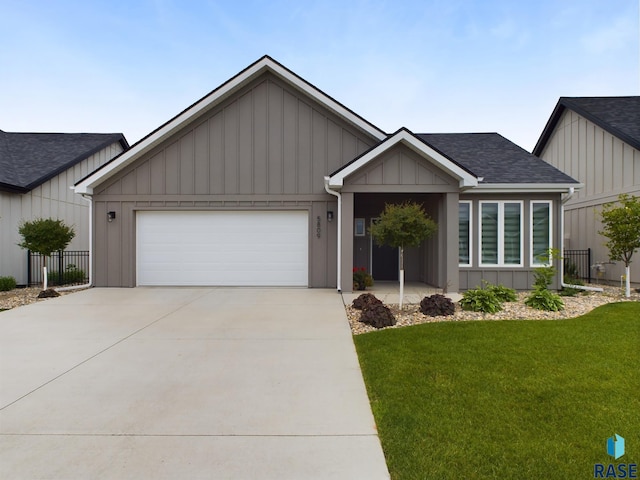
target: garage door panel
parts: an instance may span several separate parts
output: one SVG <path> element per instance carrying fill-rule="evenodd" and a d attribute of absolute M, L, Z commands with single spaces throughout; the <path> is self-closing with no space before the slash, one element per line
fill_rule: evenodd
<path fill-rule="evenodd" d="M 306 211 L 218 212 L 139 212 L 137 216 L 138 285 L 301 286 L 308 285 L 308 215 Z"/>

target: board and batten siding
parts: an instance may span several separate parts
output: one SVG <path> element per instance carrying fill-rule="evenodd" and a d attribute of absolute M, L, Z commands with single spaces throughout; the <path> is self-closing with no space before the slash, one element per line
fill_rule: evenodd
<path fill-rule="evenodd" d="M 61 219 L 68 225 L 73 225 L 75 229 L 75 236 L 67 250 L 89 250 L 89 203 L 80 196 L 75 194 L 70 187 L 75 183 L 122 152 L 122 145 L 117 141 L 30 191 L 24 194 L 0 192 L 0 276 L 13 276 L 20 285 L 27 283 L 27 252 L 16 245 L 22 240 L 17 229 L 23 221 L 29 221 L 38 218 L 48 218 Z"/>
<path fill-rule="evenodd" d="M 605 130 L 572 110 L 566 109 L 557 124 L 541 155 L 543 159 L 584 184 L 565 205 L 565 249 L 592 249 L 592 263 L 608 262 L 609 251 L 604 245 L 607 239 L 597 233 L 601 228 L 598 212 L 602 209 L 604 203 L 616 201 L 619 194 L 623 193 L 640 196 L 640 151 Z M 618 261 L 615 265 L 606 264 L 603 279 L 618 282 L 624 272 L 624 264 Z M 640 258 L 634 258 L 631 267 L 631 279 L 636 282 L 640 281 Z M 636 253 L 635 257 L 640 257 L 640 253 Z"/>
<path fill-rule="evenodd" d="M 336 222 L 327 222 L 327 211 L 333 211 L 337 219 L 336 199 L 324 191 L 324 177 L 371 147 L 375 140 L 330 112 L 324 107 L 271 74 L 265 74 L 183 128 L 176 134 L 94 189 L 95 231 L 94 279 L 97 286 L 135 286 L 135 212 L 141 209 L 204 210 L 306 209 L 309 213 L 310 251 L 309 285 L 315 287 L 335 287 Z M 116 211 L 117 220 L 108 224 L 106 220 L 107 211 Z M 254 232 L 258 242 L 260 232 Z"/>
<path fill-rule="evenodd" d="M 347 177 L 343 191 L 366 191 L 365 185 L 372 186 L 371 192 L 375 193 L 387 190 L 386 185 L 394 192 L 405 190 L 409 192 L 413 191 L 442 193 L 447 191 L 454 192 L 459 191 L 458 181 L 425 159 L 405 145 L 396 145 L 381 155 L 364 168 Z"/>

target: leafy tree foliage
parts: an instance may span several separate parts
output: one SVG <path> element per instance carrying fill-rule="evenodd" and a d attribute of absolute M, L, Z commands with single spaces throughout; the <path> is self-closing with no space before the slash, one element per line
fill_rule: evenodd
<path fill-rule="evenodd" d="M 603 226 L 599 233 L 609 239 L 605 244 L 609 250 L 611 259 L 624 262 L 626 273 L 626 296 L 630 297 L 630 273 L 629 266 L 634 252 L 640 248 L 640 200 L 638 197 L 622 194 L 618 198 L 618 203 L 613 202 L 605 204 L 600 214 Z"/>
<path fill-rule="evenodd" d="M 378 221 L 370 227 L 370 232 L 377 244 L 390 246 L 396 248 L 401 248 L 413 246 L 418 246 L 423 240 L 428 238 L 437 232 L 437 224 L 425 212 L 423 206 L 414 202 L 405 202 L 400 204 L 386 204 L 385 208 Z"/>
<path fill-rule="evenodd" d="M 28 222 L 23 222 L 19 227 L 19 232 L 23 239 L 19 246 L 47 257 L 51 255 L 54 251 L 64 250 L 75 236 L 74 228 L 64 224 L 63 220 L 56 220 L 50 219 L 38 219 Z"/>
<path fill-rule="evenodd" d="M 32 221 L 24 222 L 20 225 L 18 230 L 23 239 L 18 245 L 21 247 L 42 255 L 46 258 L 43 265 L 44 275 L 44 290 L 47 290 L 47 282 L 46 263 L 48 257 L 55 251 L 64 250 L 75 236 L 75 232 L 73 228 L 64 224 L 63 220 L 45 219 L 40 218 Z"/>
<path fill-rule="evenodd" d="M 404 247 L 417 246 L 424 240 L 430 237 L 437 232 L 437 223 L 428 216 L 424 210 L 423 206 L 414 202 L 405 202 L 400 204 L 387 204 L 378 221 L 370 227 L 370 233 L 378 245 L 385 245 L 400 249 L 400 298 L 399 305 L 402 309 L 404 282 Z"/>

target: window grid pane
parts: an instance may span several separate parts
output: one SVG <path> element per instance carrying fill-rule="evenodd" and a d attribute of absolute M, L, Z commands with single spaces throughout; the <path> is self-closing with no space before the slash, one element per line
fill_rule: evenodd
<path fill-rule="evenodd" d="M 504 264 L 521 264 L 521 205 L 518 203 L 506 203 L 504 206 Z"/>
<path fill-rule="evenodd" d="M 498 264 L 498 203 L 483 203 L 481 213 L 482 217 L 481 258 L 481 263 L 486 264 Z"/>
<path fill-rule="evenodd" d="M 550 246 L 550 205 L 547 203 L 533 203 L 532 208 L 532 229 L 533 243 L 532 247 L 534 264 L 537 264 L 541 262 L 541 257 L 546 257 Z"/>
<path fill-rule="evenodd" d="M 459 264 L 470 265 L 470 203 L 461 203 L 459 206 Z"/>

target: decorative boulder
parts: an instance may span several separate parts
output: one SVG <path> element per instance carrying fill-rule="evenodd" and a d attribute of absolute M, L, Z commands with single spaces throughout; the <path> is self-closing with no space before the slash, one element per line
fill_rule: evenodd
<path fill-rule="evenodd" d="M 424 297 L 420 304 L 420 310 L 424 315 L 431 316 L 444 316 L 453 315 L 455 312 L 455 306 L 451 299 L 441 294 L 435 294 L 428 297 Z"/>
<path fill-rule="evenodd" d="M 378 329 L 395 325 L 396 324 L 396 320 L 389 308 L 381 303 L 370 305 L 362 310 L 359 321 L 372 326 Z"/>
<path fill-rule="evenodd" d="M 353 300 L 352 304 L 353 308 L 361 310 L 367 309 L 366 308 L 371 305 L 382 305 L 382 301 L 381 301 L 376 297 L 373 294 L 367 293 L 362 294 Z"/>

